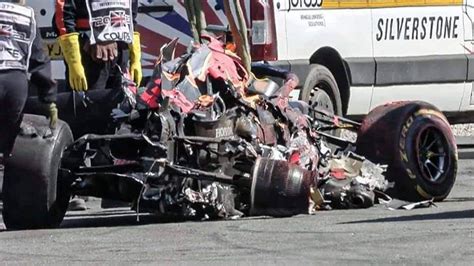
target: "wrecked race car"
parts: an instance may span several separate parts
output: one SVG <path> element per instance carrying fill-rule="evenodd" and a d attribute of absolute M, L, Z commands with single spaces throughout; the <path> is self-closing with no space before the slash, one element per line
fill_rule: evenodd
<path fill-rule="evenodd" d="M 298 78 L 292 73 L 263 64 L 253 64 L 252 73 L 246 72 L 237 56 L 226 50 L 224 44 L 212 37 L 204 36 L 205 44 L 192 47 L 189 52 L 179 57 L 174 56 L 176 40 L 163 47 L 152 78 L 145 88 L 137 88 L 126 79 L 111 118 L 115 133 L 108 135 L 85 135 L 74 141 L 71 131 L 65 122 L 60 122 L 56 130 L 50 131 L 44 118 L 30 115 L 25 116 L 22 132 L 15 145 L 13 155 L 5 165 L 3 219 L 8 229 L 58 227 L 63 219 L 71 195 L 93 196 L 130 202 L 134 211 L 190 219 L 234 218 L 249 215 L 289 216 L 329 208 L 363 208 L 372 206 L 381 194 L 408 200 L 443 200 L 449 193 L 454 183 L 457 169 L 457 153 L 453 135 L 445 118 L 434 106 L 423 102 L 399 102 L 377 107 L 360 123 L 336 116 L 309 106 L 305 102 L 290 99 L 289 95 L 298 85 Z M 338 131 L 343 129 L 358 133 L 356 141 L 341 138 Z M 273 80 L 283 80 L 282 86 Z"/>

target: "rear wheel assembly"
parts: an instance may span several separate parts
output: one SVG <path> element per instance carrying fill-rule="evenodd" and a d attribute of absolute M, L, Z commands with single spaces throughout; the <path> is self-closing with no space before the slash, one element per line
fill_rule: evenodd
<path fill-rule="evenodd" d="M 70 197 L 70 183 L 66 178 L 59 175 L 60 163 L 63 151 L 72 143 L 73 139 L 72 133 L 68 125 L 62 121 L 58 121 L 57 128 L 49 134 L 48 121 L 42 116 L 25 115 L 24 122 L 29 127 L 31 132 L 17 138 L 12 155 L 6 162 L 3 189 L 3 218 L 7 229 L 30 229 L 58 227 L 64 218 Z"/>
<path fill-rule="evenodd" d="M 388 193 L 398 198 L 413 201 L 429 199 L 434 199 L 440 201 L 446 198 L 454 185 L 457 169 L 457 147 L 450 126 L 445 117 L 437 108 L 429 103 L 419 102 L 396 102 L 380 106 L 371 111 L 363 121 L 358 134 L 357 145 L 358 153 L 365 156 L 371 161 L 388 165 L 387 178 L 390 182 L 394 182 L 395 187 Z"/>

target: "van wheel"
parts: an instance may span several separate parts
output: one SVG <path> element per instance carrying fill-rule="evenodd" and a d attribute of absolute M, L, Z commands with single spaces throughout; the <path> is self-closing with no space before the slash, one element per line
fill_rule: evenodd
<path fill-rule="evenodd" d="M 386 176 L 390 182 L 394 182 L 395 186 L 389 193 L 392 197 L 413 201 L 432 199 L 440 201 L 446 198 L 454 185 L 457 169 L 457 146 L 449 124 L 443 114 L 433 105 L 423 102 L 397 102 L 377 107 L 369 113 L 363 121 L 357 138 L 357 152 L 374 162 L 388 165 Z"/>
<path fill-rule="evenodd" d="M 335 115 L 342 116 L 342 104 L 339 89 L 336 81 L 329 69 L 322 65 L 315 64 L 310 71 L 304 85 L 300 99 L 310 104 L 311 110 L 316 109 L 322 110 Z M 310 114 L 313 118 L 320 118 L 321 116 L 311 111 Z"/>
<path fill-rule="evenodd" d="M 48 122 L 44 117 L 32 115 L 25 115 L 23 128 L 28 128 L 26 134 L 18 136 L 11 157 L 6 161 L 3 188 L 3 218 L 6 226 L 9 230 L 48 228 L 58 227 L 64 218 L 70 197 L 69 181 L 58 174 L 61 158 L 64 151 L 73 141 L 72 133 L 68 125 L 62 121 L 58 121 L 57 127 L 53 133 L 49 134 Z M 48 134 L 52 136 L 45 137 Z"/>

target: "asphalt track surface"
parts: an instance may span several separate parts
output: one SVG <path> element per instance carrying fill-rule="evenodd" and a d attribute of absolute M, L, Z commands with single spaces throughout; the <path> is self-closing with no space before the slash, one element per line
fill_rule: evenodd
<path fill-rule="evenodd" d="M 302 215 L 290 218 L 274 219 L 263 217 L 249 218 L 233 221 L 195 222 L 172 222 L 160 220 L 153 216 L 142 215 L 138 224 L 134 214 L 126 209 L 101 209 L 99 201 L 91 201 L 87 212 L 69 212 L 60 229 L 25 231 L 0 231 L 0 264 L 140 264 L 294 264 L 299 263 L 319 265 L 332 264 L 373 264 L 377 265 L 398 264 L 472 265 L 474 258 L 474 160 L 462 160 L 460 164 L 458 179 L 449 198 L 435 207 L 408 211 L 392 211 L 380 206 L 364 210 L 331 211 L 321 212 L 315 215 Z M 0 228 L 4 227 L 0 218 Z"/>

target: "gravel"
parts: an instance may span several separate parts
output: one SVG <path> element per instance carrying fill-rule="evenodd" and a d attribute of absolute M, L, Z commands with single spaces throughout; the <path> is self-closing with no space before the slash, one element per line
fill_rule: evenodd
<path fill-rule="evenodd" d="M 472 123 L 468 124 L 461 124 L 453 125 L 451 126 L 454 134 L 456 136 L 474 136 L 474 124 Z"/>
<path fill-rule="evenodd" d="M 451 127 L 455 136 L 460 137 L 467 137 L 474 136 L 474 123 L 470 123 L 468 124 L 462 124 L 452 125 Z M 353 141 L 355 141 L 357 137 L 357 135 L 353 132 L 346 130 L 342 130 L 342 132 L 341 136 L 346 139 Z"/>

